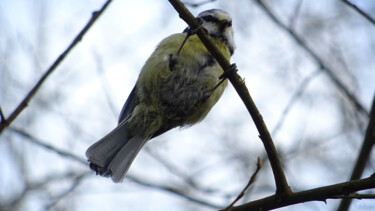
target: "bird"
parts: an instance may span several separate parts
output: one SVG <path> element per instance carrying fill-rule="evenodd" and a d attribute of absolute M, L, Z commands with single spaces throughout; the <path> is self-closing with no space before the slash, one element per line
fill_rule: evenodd
<path fill-rule="evenodd" d="M 182 33 L 173 34 L 162 40 L 145 63 L 139 74 L 137 81 L 122 109 L 118 121 L 118 125 L 108 134 L 87 149 L 86 155 L 90 168 L 98 174 L 105 177 L 110 177 L 114 183 L 122 182 L 133 161 L 140 150 L 149 140 L 177 127 L 187 127 L 195 124 L 203 120 L 222 95 L 228 83 L 227 78 L 218 79 L 223 74 L 223 70 L 215 59 L 209 52 L 191 27 L 187 27 Z M 211 9 L 199 13 L 197 18 L 214 43 L 225 57 L 229 61 L 236 47 L 234 41 L 231 15 L 225 11 L 220 9 Z"/>

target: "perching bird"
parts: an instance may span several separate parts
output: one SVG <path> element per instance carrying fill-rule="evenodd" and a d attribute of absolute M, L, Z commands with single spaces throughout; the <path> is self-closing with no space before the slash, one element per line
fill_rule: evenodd
<path fill-rule="evenodd" d="M 120 114 L 118 126 L 106 136 L 88 148 L 86 155 L 90 164 L 90 168 L 102 176 L 111 177 L 114 182 L 121 182 L 138 152 L 147 141 L 175 127 L 189 126 L 199 122 L 205 117 L 221 96 L 228 82 L 225 78 L 222 82 L 219 77 L 224 72 L 219 65 L 200 40 L 188 27 L 183 33 L 174 34 L 166 38 L 161 42 L 142 68 L 135 86 L 131 92 Z M 234 51 L 235 47 L 233 36 L 231 16 L 226 12 L 217 8 L 200 13 L 197 18 L 225 57 L 229 60 Z"/>

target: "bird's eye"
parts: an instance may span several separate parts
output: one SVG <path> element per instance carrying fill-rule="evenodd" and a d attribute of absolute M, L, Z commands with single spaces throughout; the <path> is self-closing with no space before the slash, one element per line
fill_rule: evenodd
<path fill-rule="evenodd" d="M 209 15 L 201 17 L 204 21 L 209 22 L 217 22 L 218 21 L 217 18 L 216 18 L 211 15 Z"/>
<path fill-rule="evenodd" d="M 220 26 L 224 28 L 229 27 L 233 26 L 232 25 L 232 21 L 224 20 L 222 21 L 220 21 Z"/>

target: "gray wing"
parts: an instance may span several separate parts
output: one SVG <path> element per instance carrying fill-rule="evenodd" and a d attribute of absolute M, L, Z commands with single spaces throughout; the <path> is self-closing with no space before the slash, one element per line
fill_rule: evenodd
<path fill-rule="evenodd" d="M 136 93 L 136 87 L 135 85 L 124 105 L 122 109 L 118 120 L 118 124 L 119 124 L 124 120 L 130 117 L 135 107 L 139 102 L 139 99 Z"/>

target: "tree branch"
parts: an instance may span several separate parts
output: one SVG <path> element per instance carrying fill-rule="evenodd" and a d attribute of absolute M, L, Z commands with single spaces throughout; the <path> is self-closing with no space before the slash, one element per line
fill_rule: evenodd
<path fill-rule="evenodd" d="M 364 17 L 373 24 L 375 24 L 375 20 L 370 16 L 358 7 L 349 1 L 347 0 L 341 0 L 350 7 L 357 11 L 358 13 Z"/>
<path fill-rule="evenodd" d="M 334 199 L 341 195 L 345 196 L 349 194 L 354 192 L 368 189 L 375 188 L 375 173 L 369 177 L 364 179 L 356 180 L 323 187 L 308 190 L 299 192 L 291 193 L 288 197 L 281 201 L 277 195 L 274 195 L 232 208 L 232 211 L 237 211 L 260 210 L 269 210 L 274 209 L 305 202 L 312 201 L 322 201 L 324 202 L 328 199 Z"/>
<path fill-rule="evenodd" d="M 180 189 L 159 184 L 155 184 L 148 182 L 136 177 L 127 174 L 126 178 L 140 185 L 151 188 L 165 191 L 178 196 L 186 199 L 193 202 L 213 208 L 220 209 L 226 205 L 219 205 L 212 203 L 206 201 L 196 197 L 190 196 L 189 194 L 185 193 L 183 189 Z M 87 161 L 69 152 L 60 149 L 46 143 L 34 137 L 30 134 L 22 130 L 13 127 L 9 127 L 9 130 L 22 136 L 27 139 L 24 139 L 38 146 L 48 150 L 56 153 L 61 156 L 78 162 L 86 166 L 88 165 Z M 73 183 L 70 189 L 62 193 L 61 197 L 56 197 L 56 202 L 65 196 L 75 188 L 75 183 Z M 89 171 L 82 174 L 85 178 L 87 175 L 93 175 L 93 171 Z M 15 202 L 10 203 L 10 207 L 19 200 L 15 200 Z M 52 206 L 55 204 L 52 202 L 47 206 Z M 22 195 L 24 195 L 29 190 L 25 190 Z M 50 179 L 57 179 L 55 176 Z M 80 182 L 81 177 L 77 177 Z M 49 180 L 44 181 L 48 182 Z"/>
<path fill-rule="evenodd" d="M 234 205 L 236 203 L 244 196 L 247 189 L 255 182 L 256 176 L 260 170 L 262 165 L 262 162 L 260 158 L 258 156 L 257 163 L 257 167 L 255 171 L 250 178 L 249 182 L 248 183 L 245 187 L 237 197 L 224 211 L 230 211 L 231 209 Z"/>
<path fill-rule="evenodd" d="M 37 145 L 43 148 L 56 153 L 61 156 L 64 157 L 77 161 L 87 166 L 88 165 L 86 160 L 79 157 L 69 152 L 59 149 L 40 140 L 34 137 L 30 134 L 20 129 L 12 127 L 9 127 L 9 130 L 18 134 L 26 138 L 25 140 L 27 140 L 32 143 Z"/>
<path fill-rule="evenodd" d="M 372 106 L 370 114 L 370 118 L 362 146 L 352 172 L 350 180 L 354 180 L 360 178 L 366 166 L 370 156 L 373 147 L 375 142 L 375 94 L 374 96 Z M 343 211 L 348 210 L 349 206 L 350 206 L 351 200 L 349 199 L 343 199 L 338 207 L 338 211 Z"/>
<path fill-rule="evenodd" d="M 27 106 L 30 101 L 31 100 L 42 85 L 49 76 L 58 66 L 71 51 L 82 39 L 83 37 L 104 11 L 111 2 L 113 0 L 107 0 L 107 1 L 102 7 L 99 11 L 97 11 L 93 12 L 92 16 L 88 23 L 85 26 L 75 38 L 65 51 L 61 54 L 47 70 L 42 76 L 36 84 L 29 92 L 26 96 L 22 101 L 10 115 L 7 119 L 2 119 L 1 123 L 0 124 L 0 135 L 4 129 L 10 125 Z"/>
<path fill-rule="evenodd" d="M 208 202 L 203 200 L 199 198 L 193 197 L 185 193 L 184 192 L 183 190 L 173 187 L 157 184 L 153 184 L 149 182 L 147 182 L 139 178 L 134 177 L 130 175 L 127 175 L 126 178 L 140 185 L 151 188 L 168 192 L 176 195 L 186 199 L 190 201 L 216 209 L 220 209 L 225 206 Z"/>
<path fill-rule="evenodd" d="M 259 136 L 263 143 L 266 151 L 269 158 L 270 162 L 273 172 L 276 185 L 276 191 L 279 196 L 283 195 L 287 195 L 290 193 L 290 189 L 279 159 L 278 153 L 274 144 L 271 136 L 266 126 L 260 113 L 250 95 L 244 81 L 242 79 L 237 73 L 231 72 L 228 76 L 229 81 L 230 81 L 245 105 L 253 120 L 259 132 Z M 173 6 L 179 14 L 180 18 L 184 20 L 192 29 L 199 29 L 196 33 L 211 54 L 221 66 L 223 70 L 229 69 L 231 65 L 228 60 L 224 57 L 216 45 L 212 41 L 207 34 L 207 33 L 202 27 L 200 28 L 200 24 L 185 6 L 178 0 L 168 0 Z"/>
<path fill-rule="evenodd" d="M 290 35 L 290 37 L 294 39 L 296 43 L 310 55 L 327 75 L 332 81 L 335 85 L 346 97 L 354 106 L 358 111 L 367 116 L 369 116 L 369 113 L 365 107 L 361 104 L 357 98 L 340 80 L 331 68 L 327 65 L 325 63 L 322 58 L 319 57 L 317 53 L 314 52 L 312 48 L 309 47 L 304 39 L 299 35 L 291 28 L 286 25 L 279 20 L 271 9 L 261 0 L 254 0 L 258 5 L 269 17 L 273 22 Z"/>

